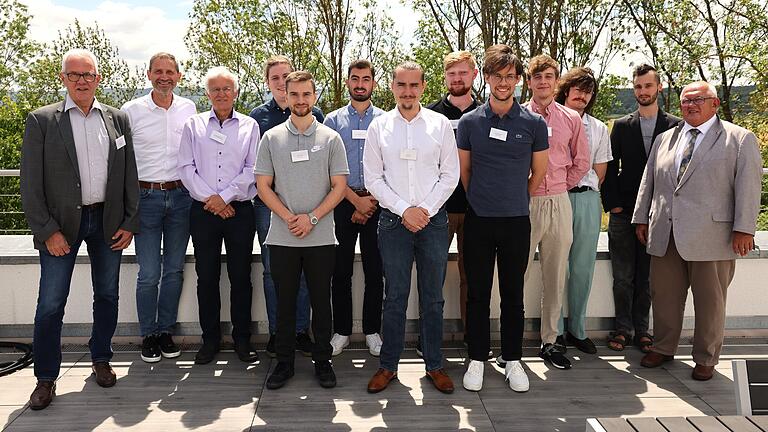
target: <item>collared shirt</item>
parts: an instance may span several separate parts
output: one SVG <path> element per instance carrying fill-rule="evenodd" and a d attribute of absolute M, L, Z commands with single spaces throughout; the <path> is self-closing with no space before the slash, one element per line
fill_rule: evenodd
<path fill-rule="evenodd" d="M 456 133 L 459 121 L 464 114 L 473 111 L 478 105 L 477 100 L 473 98 L 471 105 L 462 111 L 450 102 L 448 93 L 443 98 L 427 106 L 427 108 L 442 114 L 450 120 L 454 133 Z M 465 213 L 468 205 L 465 191 L 460 181 L 456 188 L 446 203 L 446 209 L 448 213 Z"/>
<path fill-rule="evenodd" d="M 501 117 L 493 112 L 489 101 L 462 117 L 457 132 L 457 144 L 459 149 L 471 152 L 471 175 L 467 192 L 467 198 L 475 214 L 482 217 L 516 217 L 529 215 L 528 181 L 533 153 L 545 150 L 549 147 L 547 135 L 547 125 L 541 116 L 523 108 L 515 101 L 510 110 Z"/>
<path fill-rule="evenodd" d="M 184 185 L 189 190 L 191 198 L 203 202 L 210 196 L 218 194 L 226 202 L 250 200 L 256 196 L 255 180 L 253 172 L 260 135 L 258 124 L 251 118 L 235 111 L 221 124 L 212 110 L 192 116 L 184 125 L 179 151 L 178 174 Z"/>
<path fill-rule="evenodd" d="M 250 112 L 249 116 L 257 121 L 261 133 L 264 134 L 272 128 L 285 122 L 289 118 L 291 113 L 290 108 L 287 107 L 284 109 L 279 106 L 273 98 L 267 102 L 255 108 Z M 324 116 L 321 110 L 317 107 L 313 105 L 312 112 L 313 115 L 321 124 L 324 120 Z"/>
<path fill-rule="evenodd" d="M 696 127 L 690 125 L 686 122 L 684 122 L 676 143 L 675 154 L 675 162 L 676 174 L 679 170 L 685 149 L 690 137 L 689 131 L 692 129 L 698 129 L 700 132 L 694 144 L 693 154 L 697 149 L 707 133 L 717 120 L 717 116 L 715 115 L 704 123 Z"/>
<path fill-rule="evenodd" d="M 88 205 L 105 201 L 108 172 L 109 138 L 102 115 L 102 107 L 95 97 L 91 109 L 86 116 L 67 93 L 64 109 L 69 115 L 75 145 L 81 186 L 82 205 Z"/>
<path fill-rule="evenodd" d="M 599 192 L 599 178 L 593 167 L 594 164 L 607 163 L 613 159 L 608 130 L 606 125 L 591 115 L 585 113 L 582 117 L 582 121 L 588 140 L 590 152 L 590 160 L 591 162 L 589 170 L 585 176 L 579 181 L 577 186 L 587 186 L 594 190 Z"/>
<path fill-rule="evenodd" d="M 128 114 L 130 121 L 139 181 L 162 183 L 179 179 L 177 170 L 179 146 L 184 124 L 192 116 L 196 114 L 196 105 L 190 100 L 173 94 L 172 105 L 167 109 L 157 106 L 150 93 L 146 95 L 128 102 L 120 109 Z"/>
<path fill-rule="evenodd" d="M 275 193 L 283 204 L 294 214 L 306 214 L 318 207 L 331 190 L 331 176 L 345 175 L 349 173 L 344 145 L 338 133 L 315 120 L 304 132 L 299 132 L 290 119 L 283 124 L 272 129 L 266 133 L 261 141 L 254 173 L 258 175 L 272 176 L 274 180 L 273 185 Z M 336 244 L 334 215 L 332 210 L 319 220 L 307 236 L 301 239 L 293 235 L 284 221 L 272 212 L 270 225 L 265 244 L 292 247 L 312 247 Z"/>
<path fill-rule="evenodd" d="M 363 154 L 365 143 L 365 135 L 367 130 L 373 119 L 384 113 L 381 109 L 371 104 L 365 111 L 362 116 L 350 104 L 330 113 L 324 120 L 324 124 L 337 132 L 342 138 L 346 151 L 346 158 L 349 165 L 349 169 L 348 186 L 354 190 L 364 189 Z"/>
<path fill-rule="evenodd" d="M 543 116 L 549 128 L 549 161 L 546 176 L 532 196 L 546 196 L 559 194 L 577 186 L 578 182 L 590 169 L 589 148 L 581 119 L 578 113 L 558 103 L 553 100 L 544 110 L 532 99 L 523 105 L 534 112 Z"/>
<path fill-rule="evenodd" d="M 430 216 L 434 216 L 446 202 L 458 183 L 459 177 L 459 165 L 455 137 L 449 120 L 442 115 L 421 107 L 415 118 L 410 121 L 403 118 L 398 107 L 376 118 L 369 126 L 364 154 L 365 186 L 382 206 L 401 216 L 408 207 L 421 207 L 427 210 Z"/>

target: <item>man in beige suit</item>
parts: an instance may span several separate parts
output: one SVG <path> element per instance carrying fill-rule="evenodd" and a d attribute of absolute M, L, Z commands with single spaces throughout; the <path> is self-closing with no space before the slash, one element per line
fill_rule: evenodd
<path fill-rule="evenodd" d="M 705 82 L 696 82 L 686 86 L 681 93 L 680 100 L 684 122 L 657 137 L 644 172 L 632 221 L 636 226 L 636 234 L 651 256 L 650 282 L 656 340 L 652 351 L 643 358 L 641 364 L 646 367 L 656 367 L 673 359 L 679 343 L 685 303 L 689 285 L 693 294 L 696 315 L 692 355 L 696 365 L 691 376 L 698 381 L 711 379 L 722 348 L 727 288 L 734 276 L 736 256 L 745 256 L 754 246 L 753 240 L 760 201 L 762 164 L 756 137 L 752 132 L 720 119 L 716 115 L 720 103 L 714 86 Z"/>

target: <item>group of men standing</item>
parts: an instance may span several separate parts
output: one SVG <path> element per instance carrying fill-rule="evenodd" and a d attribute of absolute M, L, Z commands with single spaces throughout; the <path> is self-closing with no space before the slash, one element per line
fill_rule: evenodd
<path fill-rule="evenodd" d="M 85 240 L 91 260 L 94 295 L 93 333 L 89 344 L 97 383 L 105 388 L 116 384 L 110 341 L 117 323 L 118 280 L 121 254 L 135 236 L 139 269 L 136 295 L 144 362 L 181 355 L 173 338 L 188 240 L 193 240 L 202 344 L 194 362 L 205 365 L 215 359 L 222 337 L 220 310 L 221 245 L 226 245 L 233 346 L 239 359 L 248 363 L 259 359 L 251 345 L 252 249 L 255 236 L 261 246 L 263 281 L 270 336 L 266 351 L 278 360 L 265 385 L 280 389 L 294 374 L 295 350 L 312 357 L 320 386 L 336 386 L 331 358 L 348 346 L 352 328 L 352 282 L 355 248 L 359 236 L 364 275 L 363 330 L 369 353 L 380 358 L 380 366 L 368 384 L 368 392 L 380 392 L 395 378 L 404 344 L 407 305 L 414 261 L 419 299 L 419 353 L 424 358 L 427 375 L 437 389 L 450 394 L 455 386 L 443 367 L 443 291 L 450 241 L 457 235 L 461 314 L 469 358 L 462 385 L 471 392 L 481 390 L 490 353 L 490 302 L 496 267 L 501 305 L 501 354 L 496 358 L 512 391 L 526 392 L 530 385 L 521 360 L 524 323 L 524 285 L 541 276 L 541 357 L 554 368 L 571 369 L 566 345 L 594 354 L 597 348 L 586 334 L 586 308 L 591 286 L 603 208 L 610 212 L 609 243 L 613 267 L 616 327 L 608 346 L 619 351 L 632 341 L 647 353 L 642 365 L 652 368 L 672 359 L 679 339 L 686 292 L 691 285 L 697 307 L 694 379 L 709 379 L 722 344 L 725 295 L 734 271 L 734 258 L 751 250 L 759 202 L 761 162 L 754 134 L 717 118 L 718 98 L 708 83 L 691 83 L 680 96 L 684 121 L 662 112 L 655 101 L 662 88 L 658 73 L 647 64 L 634 69 L 633 84 L 639 110 L 615 123 L 609 140 L 607 126 L 590 115 L 599 85 L 589 68 L 574 68 L 561 77 L 558 63 L 545 54 L 531 58 L 526 69 L 507 44 L 487 48 L 481 73 L 490 93 L 483 104 L 470 91 L 479 71 L 470 52 L 450 52 L 443 62 L 448 95 L 424 108 L 419 102 L 426 86 L 423 68 L 407 61 L 394 69 L 390 86 L 397 106 L 386 113 L 370 103 L 376 85 L 374 65 L 362 59 L 348 67 L 349 104 L 325 116 L 315 105 L 318 95 L 312 74 L 294 70 L 288 57 L 274 56 L 267 61 L 264 75 L 273 98 L 246 116 L 234 110 L 239 78 L 222 66 L 209 70 L 203 82 L 212 110 L 198 114 L 192 101 L 172 93 L 181 76 L 175 56 L 160 52 L 150 59 L 148 75 L 153 91 L 114 110 L 94 97 L 100 78 L 97 59 L 87 50 L 72 50 L 63 56 L 61 78 L 68 92 L 64 101 L 34 111 L 27 119 L 22 158 L 22 200 L 42 265 L 34 338 L 36 387 L 29 400 L 33 409 L 46 408 L 53 398 L 61 359 L 60 338 L 63 315 L 78 247 Z M 515 97 L 515 88 L 525 78 L 533 97 L 522 106 Z M 647 330 L 651 298 L 654 305 L 655 341 Z M 530 266 L 537 252 L 542 276 Z M 707 247 L 695 247 L 706 232 Z"/>

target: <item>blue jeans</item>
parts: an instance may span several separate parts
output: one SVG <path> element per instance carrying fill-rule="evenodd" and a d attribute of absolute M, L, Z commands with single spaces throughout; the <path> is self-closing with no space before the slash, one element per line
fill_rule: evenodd
<path fill-rule="evenodd" d="M 141 336 L 145 337 L 154 334 L 171 333 L 176 323 L 179 299 L 182 291 L 183 273 L 186 251 L 189 238 L 189 212 L 192 200 L 185 188 L 181 187 L 171 190 L 141 189 L 139 212 L 140 222 L 140 232 L 135 237 L 136 256 L 139 267 L 137 282 L 136 300 Z"/>
<path fill-rule="evenodd" d="M 93 324 L 89 345 L 92 362 L 108 361 L 112 358 L 111 339 L 116 328 L 118 315 L 118 284 L 122 251 L 112 251 L 103 234 L 103 208 L 83 208 L 78 237 L 70 247 L 70 254 L 58 257 L 49 254 L 47 250 L 39 250 L 41 274 L 38 299 L 34 323 L 34 351 L 35 359 L 34 368 L 35 376 L 40 380 L 55 380 L 59 375 L 61 360 L 61 334 L 64 312 L 76 259 L 79 248 L 84 240 L 87 244 L 93 288 Z"/>
<path fill-rule="evenodd" d="M 443 331 L 443 284 L 445 278 L 449 244 L 448 231 L 448 214 L 443 208 L 433 217 L 425 228 L 414 234 L 403 226 L 399 216 L 383 208 L 379 220 L 379 248 L 381 253 L 385 278 L 385 295 L 382 324 L 382 334 L 383 344 L 380 355 L 380 366 L 390 371 L 397 371 L 401 354 L 403 350 L 406 318 L 412 271 L 414 259 L 416 263 L 420 311 L 420 332 L 423 356 L 427 372 L 442 367 L 442 355 L 441 350 Z"/>
<path fill-rule="evenodd" d="M 268 326 L 270 335 L 275 335 L 277 327 L 277 287 L 271 276 L 271 269 L 269 248 L 264 244 L 269 230 L 271 219 L 271 210 L 265 205 L 261 199 L 257 196 L 254 200 L 254 211 L 256 223 L 256 230 L 260 248 L 262 264 L 264 269 L 263 276 L 263 284 L 266 307 L 268 319 Z M 302 273 L 296 304 L 296 332 L 306 332 L 309 326 L 310 316 L 310 303 L 309 292 L 304 274 Z"/>

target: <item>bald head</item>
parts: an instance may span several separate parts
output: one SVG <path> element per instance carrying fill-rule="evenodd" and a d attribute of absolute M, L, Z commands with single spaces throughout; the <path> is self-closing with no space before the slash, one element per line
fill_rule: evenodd
<path fill-rule="evenodd" d="M 717 97 L 717 91 L 715 86 L 705 81 L 696 81 L 689 84 L 682 88 L 681 96 L 688 91 L 699 91 L 703 92 L 708 97 Z"/>

